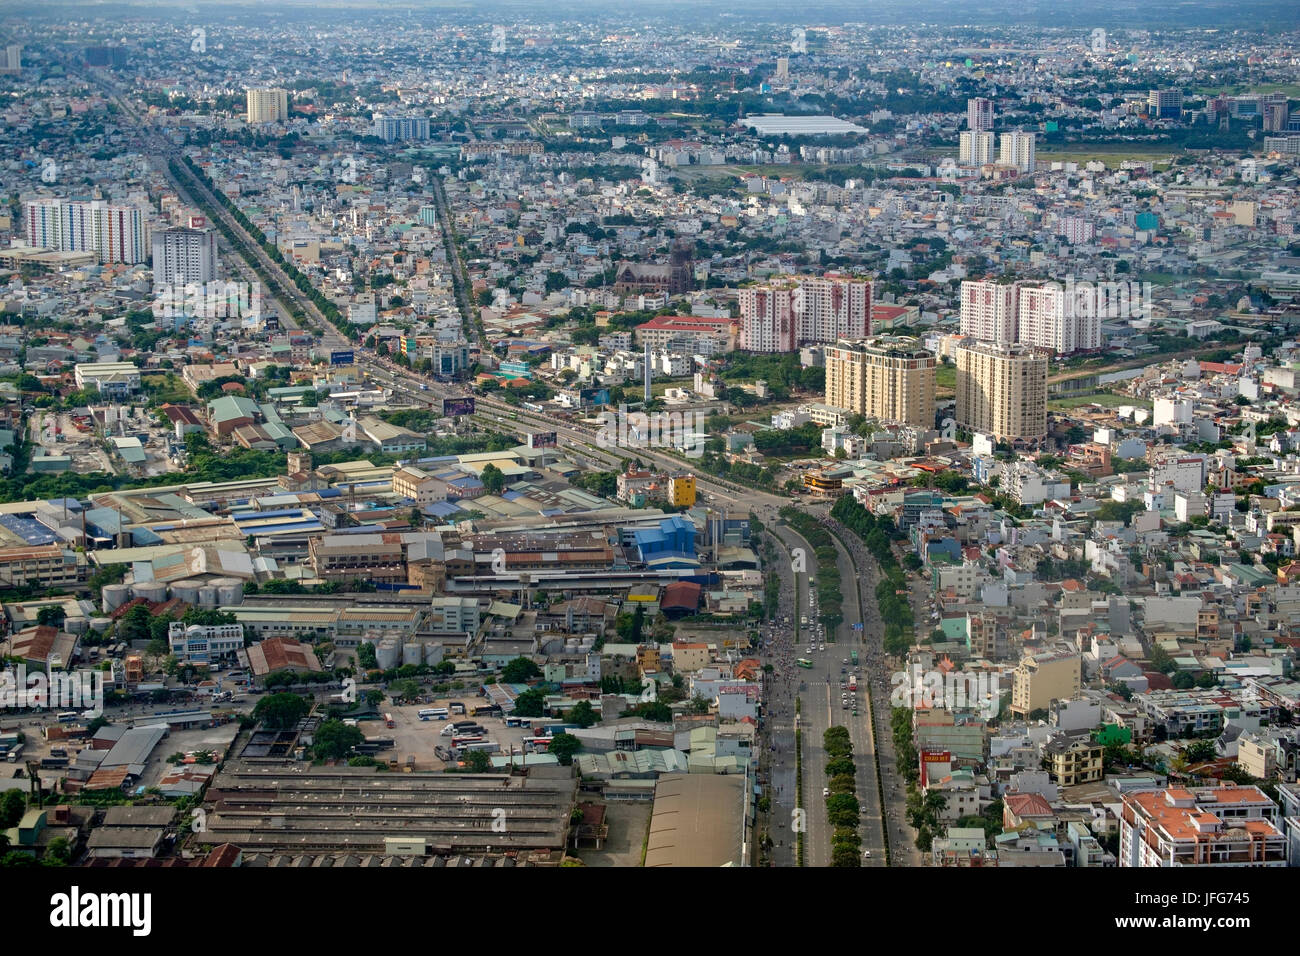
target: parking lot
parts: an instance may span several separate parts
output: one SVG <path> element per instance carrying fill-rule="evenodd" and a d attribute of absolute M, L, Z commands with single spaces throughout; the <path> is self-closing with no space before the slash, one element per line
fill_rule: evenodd
<path fill-rule="evenodd" d="M 416 770 L 439 770 L 449 766 L 435 755 L 435 747 L 450 744 L 450 737 L 440 735 L 449 722 L 473 720 L 486 729 L 485 739 L 500 744 L 499 755 L 509 755 L 512 746 L 517 754 L 523 754 L 524 739 L 533 735 L 532 730 L 506 726 L 504 717 L 472 717 L 473 707 L 485 705 L 481 697 L 464 698 L 440 698 L 430 703 L 395 706 L 387 702 L 381 705 L 381 711 L 393 716 L 394 728 L 388 729 L 382 720 L 360 721 L 358 727 L 368 739 L 389 738 L 394 739 L 394 749 L 380 752 L 376 758 L 382 760 L 396 760 L 403 766 L 413 754 Z M 425 709 L 449 709 L 450 700 L 459 700 L 466 705 L 466 715 L 451 714 L 448 720 L 420 720 L 418 712 Z"/>

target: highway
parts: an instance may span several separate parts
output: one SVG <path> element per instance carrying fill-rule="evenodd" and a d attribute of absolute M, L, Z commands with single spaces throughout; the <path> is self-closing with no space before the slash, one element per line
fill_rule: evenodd
<path fill-rule="evenodd" d="M 787 675 L 784 659 L 808 658 L 813 664 L 812 669 L 795 669 L 787 679 L 797 687 L 801 710 L 797 726 L 802 730 L 803 794 L 807 825 L 806 866 L 829 866 L 831 861 L 831 837 L 835 828 L 828 821 L 823 792 L 829 783 L 825 768 L 828 759 L 823 746 L 823 735 L 830 726 L 845 726 L 849 730 L 856 773 L 856 795 L 861 808 L 859 824 L 864 866 L 886 866 L 886 856 L 874 757 L 875 749 L 864 681 L 859 681 L 857 717 L 853 717 L 854 706 L 842 707 L 840 683 L 856 670 L 849 659 L 856 649 L 861 659 L 868 650 L 852 625 L 863 620 L 855 588 L 846 587 L 843 596 L 843 621 L 823 650 L 808 651 L 819 608 L 809 600 L 820 567 L 809 543 L 787 525 L 774 525 L 773 530 L 789 550 L 802 549 L 807 571 L 796 575 L 799 583 L 797 619 L 807 615 L 811 624 L 800 627 L 799 639 L 788 653 L 782 651 L 779 675 Z M 789 733 L 789 746 L 793 748 L 793 716 L 787 712 L 794 705 L 777 695 L 774 699 L 772 721 L 778 754 L 785 746 L 784 734 Z M 847 582 L 857 579 L 848 554 L 841 548 L 836 558 L 842 581 Z M 777 819 L 788 818 L 794 808 L 792 799 L 782 793 Z"/>
<path fill-rule="evenodd" d="M 822 651 L 808 652 L 808 629 L 794 642 L 794 628 L 767 628 L 766 662 L 774 665 L 767 706 L 774 822 L 787 821 L 772 834 L 784 844 L 773 849 L 778 866 L 793 864 L 790 829 L 794 808 L 794 695 L 802 700 L 799 726 L 803 730 L 804 808 L 807 812 L 806 865 L 829 866 L 831 833 L 822 791 L 827 784 L 822 736 L 827 727 L 841 723 L 850 729 L 857 775 L 857 795 L 862 807 L 859 830 L 865 852 L 863 865 L 886 866 L 885 835 L 875 757 L 878 746 L 889 819 L 889 841 L 893 865 L 922 864 L 902 819 L 904 792 L 894 770 L 888 699 L 890 676 L 880 645 L 882 631 L 874 601 L 875 565 L 852 533 L 840 527 L 836 547 L 843 594 L 844 621 Z M 812 548 L 789 527 L 776 525 L 776 510 L 792 501 L 788 496 L 752 489 L 713 475 L 700 474 L 690 460 L 660 448 L 610 446 L 597 426 L 531 412 L 487 395 L 477 395 L 475 422 L 499 431 L 554 431 L 563 449 L 589 467 L 615 471 L 624 460 L 640 459 L 646 466 L 670 472 L 693 471 L 707 503 L 722 511 L 758 514 L 788 548 L 803 548 L 807 563 L 796 588 L 791 567 L 775 569 L 782 577 L 782 616 L 816 618 L 818 610 L 807 601 L 818 570 Z M 146 153 L 181 195 L 219 219 L 250 251 L 257 268 L 273 279 L 283 294 L 281 320 L 285 328 L 297 328 L 291 313 L 295 307 L 320 327 L 323 349 L 353 348 L 359 368 L 376 382 L 417 407 L 428 407 L 441 414 L 443 398 L 467 395 L 467 386 L 432 381 L 346 339 L 220 202 L 208 185 L 180 162 L 177 177 L 168 166 L 176 149 L 149 129 L 106 74 L 89 75 L 138 126 Z M 457 300 L 468 334 L 477 327 L 444 193 L 437 185 L 431 190 L 443 228 Z M 856 648 L 862 664 L 856 719 L 837 699 L 844 659 Z M 793 661 L 808 656 L 815 664 L 811 670 L 796 669 Z M 236 267 L 251 282 L 256 273 L 242 259 Z M 826 521 L 824 505 L 800 505 Z"/>

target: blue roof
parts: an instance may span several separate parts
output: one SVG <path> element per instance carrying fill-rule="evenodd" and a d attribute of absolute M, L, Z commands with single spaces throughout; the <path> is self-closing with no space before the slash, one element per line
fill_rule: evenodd
<path fill-rule="evenodd" d="M 291 517 L 295 518 L 302 517 L 315 517 L 312 513 L 302 508 L 295 508 L 281 510 L 244 512 L 231 515 L 232 520 L 237 522 L 252 520 L 260 520 L 270 518 Z"/>
<path fill-rule="evenodd" d="M 525 496 L 522 492 L 506 490 L 501 497 L 507 501 L 513 501 Z"/>
<path fill-rule="evenodd" d="M 27 545 L 40 545 L 56 543 L 58 536 L 52 533 L 50 529 L 35 519 L 21 517 L 10 514 L 0 515 L 0 525 L 22 538 Z"/>
<path fill-rule="evenodd" d="M 446 501 L 441 502 L 435 502 L 424 509 L 425 512 L 439 517 L 447 517 L 457 512 L 464 510 L 459 505 Z"/>

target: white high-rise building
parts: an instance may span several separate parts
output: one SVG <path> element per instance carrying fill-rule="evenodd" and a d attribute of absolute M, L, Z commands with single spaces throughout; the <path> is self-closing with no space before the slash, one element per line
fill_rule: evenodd
<path fill-rule="evenodd" d="M 1009 345 L 1017 342 L 1017 301 L 1015 285 L 987 280 L 969 280 L 962 282 L 960 328 L 961 334 L 985 342 L 991 342 L 1002 345 Z"/>
<path fill-rule="evenodd" d="M 11 44 L 0 50 L 0 74 L 9 75 L 21 74 L 23 45 L 19 44 Z"/>
<path fill-rule="evenodd" d="M 968 99 L 967 116 L 968 130 L 977 132 L 992 131 L 994 124 L 994 105 L 991 99 L 981 97 Z"/>
<path fill-rule="evenodd" d="M 739 290 L 739 302 L 741 325 L 739 347 L 746 351 L 770 353 L 792 352 L 796 346 L 794 305 L 796 286 L 792 283 L 784 286 L 769 286 L 747 287 Z"/>
<path fill-rule="evenodd" d="M 58 251 L 88 251 L 96 254 L 101 262 L 133 264 L 145 262 L 148 256 L 145 225 L 141 210 L 133 206 L 112 204 L 104 200 L 71 200 L 55 198 L 43 198 L 26 202 L 24 218 L 29 242 L 33 245 Z"/>
<path fill-rule="evenodd" d="M 404 117 L 375 114 L 372 123 L 372 134 L 387 142 L 418 140 L 427 140 L 430 136 L 430 121 L 428 117 Z"/>
<path fill-rule="evenodd" d="M 1047 283 L 1041 286 L 1019 285 L 1016 317 L 1019 344 L 1053 351 L 1060 354 L 1099 349 L 1102 343 L 1101 326 L 1095 288 L 1090 284 L 1080 287 Z"/>
<path fill-rule="evenodd" d="M 801 303 L 796 301 L 796 332 L 800 344 L 811 342 L 834 343 L 842 339 L 855 340 L 864 338 L 869 334 L 872 293 L 871 280 L 844 276 L 824 276 L 800 280 Z"/>
<path fill-rule="evenodd" d="M 282 88 L 259 89 L 246 89 L 246 113 L 247 123 L 251 125 L 284 122 L 288 119 L 288 92 Z"/>
<path fill-rule="evenodd" d="M 1003 165 L 1014 166 L 1022 173 L 1033 173 L 1036 167 L 1035 151 L 1036 145 L 1036 134 L 1019 131 L 1010 131 L 1001 134 L 999 162 Z"/>
<path fill-rule="evenodd" d="M 740 348 L 747 351 L 770 352 L 788 352 L 805 343 L 834 343 L 841 339 L 859 340 L 869 335 L 872 292 L 870 279 L 833 275 L 797 278 L 789 283 L 741 289 L 739 295 L 741 326 Z"/>
<path fill-rule="evenodd" d="M 219 265 L 217 234 L 214 229 L 199 229 L 178 227 L 155 231 L 151 237 L 154 286 L 204 284 L 218 279 Z"/>
<path fill-rule="evenodd" d="M 966 165 L 983 165 L 995 162 L 996 157 L 995 142 L 995 133 L 983 131 L 962 131 L 959 135 L 959 162 Z"/>

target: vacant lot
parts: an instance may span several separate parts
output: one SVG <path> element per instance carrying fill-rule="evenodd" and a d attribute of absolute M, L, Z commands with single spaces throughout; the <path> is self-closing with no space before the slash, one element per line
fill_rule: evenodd
<path fill-rule="evenodd" d="M 652 801 L 636 802 L 615 801 L 606 805 L 606 822 L 609 828 L 608 839 L 600 850 L 585 848 L 575 853 L 588 867 L 637 867 L 641 865 L 642 846 L 650 820 L 653 805 Z"/>

